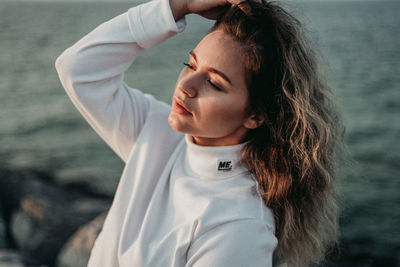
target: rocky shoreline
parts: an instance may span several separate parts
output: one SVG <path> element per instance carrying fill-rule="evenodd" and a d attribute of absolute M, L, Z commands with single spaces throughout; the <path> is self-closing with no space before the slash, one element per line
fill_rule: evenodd
<path fill-rule="evenodd" d="M 97 236 L 101 229 L 105 215 L 111 203 L 110 197 L 91 192 L 85 184 L 69 184 L 61 186 L 56 184 L 51 174 L 45 171 L 31 170 L 18 171 L 2 168 L 0 172 L 0 210 L 2 215 L 0 221 L 0 266 L 55 266 L 70 267 L 86 266 L 90 251 Z"/>
<path fill-rule="evenodd" d="M 14 170 L 3 167 L 0 171 L 0 267 L 44 266 L 53 267 L 85 267 L 95 240 L 100 231 L 112 200 L 111 196 L 104 195 L 91 191 L 87 185 L 83 183 L 57 184 L 53 176 L 50 172 L 39 170 Z M 320 265 L 329 267 L 334 266 L 381 266 L 385 267 L 400 266 L 398 248 L 386 248 L 382 246 L 377 246 L 375 240 L 355 240 L 342 238 L 340 250 L 333 251 L 326 262 Z"/>

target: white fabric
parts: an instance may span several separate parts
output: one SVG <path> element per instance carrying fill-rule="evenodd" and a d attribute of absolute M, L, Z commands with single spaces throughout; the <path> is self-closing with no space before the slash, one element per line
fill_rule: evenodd
<path fill-rule="evenodd" d="M 150 48 L 184 29 L 186 23 L 184 19 L 175 23 L 167 0 L 157 0 L 133 8 L 98 27 L 64 52 L 56 61 L 56 67 L 62 84 L 74 104 L 92 127 L 119 156 L 126 164 L 111 207 L 101 232 L 92 251 L 88 267 L 145 266 L 157 267 L 174 266 L 194 266 L 198 267 L 221 266 L 271 266 L 273 252 L 278 242 L 274 235 L 274 222 L 272 213 L 263 203 L 258 191 L 257 183 L 243 166 L 237 162 L 241 145 L 222 147 L 202 147 L 195 144 L 186 136 L 171 129 L 167 122 L 170 106 L 123 83 L 123 73 L 132 63 L 136 55 L 145 48 Z"/>

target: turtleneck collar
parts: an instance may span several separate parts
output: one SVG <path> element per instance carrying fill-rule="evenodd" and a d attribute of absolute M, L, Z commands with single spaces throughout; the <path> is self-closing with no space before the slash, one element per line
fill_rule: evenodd
<path fill-rule="evenodd" d="M 187 134 L 185 136 L 186 148 L 184 160 L 185 171 L 194 176 L 206 179 L 218 179 L 231 178 L 240 174 L 248 171 L 247 168 L 239 163 L 240 152 L 245 143 L 229 146 L 201 146 L 193 143 L 192 137 Z"/>

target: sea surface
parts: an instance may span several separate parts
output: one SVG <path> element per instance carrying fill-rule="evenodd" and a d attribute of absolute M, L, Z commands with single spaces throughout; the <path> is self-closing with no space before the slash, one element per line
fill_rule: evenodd
<path fill-rule="evenodd" d="M 327 78 L 337 97 L 346 127 L 345 142 L 353 162 L 342 169 L 338 178 L 342 207 L 341 227 L 342 239 L 354 244 L 350 249 L 381 257 L 392 257 L 398 260 L 389 262 L 389 266 L 399 264 L 400 246 L 400 75 L 400 2 L 327 2 L 290 3 L 285 5 L 306 25 L 308 34 L 321 55 L 322 65 Z M 123 162 L 108 148 L 83 119 L 67 97 L 58 79 L 53 63 L 60 53 L 99 24 L 126 10 L 134 4 L 124 3 L 98 3 L 2 2 L 0 6 L 0 165 L 16 169 L 42 168 L 51 171 L 60 183 L 65 184 L 78 181 L 86 181 L 92 189 L 109 195 L 113 194 L 123 168 Z M 131 86 L 154 95 L 159 99 L 169 103 L 182 62 L 187 61 L 188 53 L 207 32 L 212 23 L 191 14 L 185 32 L 140 55 L 126 74 L 126 82 Z"/>

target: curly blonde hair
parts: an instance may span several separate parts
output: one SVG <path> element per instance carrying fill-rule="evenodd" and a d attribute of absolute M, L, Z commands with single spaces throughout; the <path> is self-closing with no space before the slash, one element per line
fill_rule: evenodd
<path fill-rule="evenodd" d="M 344 131 L 335 103 L 333 95 L 319 72 L 315 53 L 307 41 L 300 22 L 277 4 L 269 2 L 258 3 L 247 1 L 247 13 L 238 6 L 233 6 L 221 17 L 216 22 L 211 31 L 220 30 L 228 34 L 241 43 L 246 55 L 246 74 L 249 90 L 250 111 L 265 118 L 263 125 L 249 133 L 248 142 L 242 151 L 242 161 L 257 179 L 264 202 L 274 213 L 278 246 L 275 252 L 276 256 L 291 266 L 306 266 L 312 263 L 320 263 L 324 258 L 327 248 L 338 243 L 338 210 L 333 181 L 336 164 L 336 156 L 341 149 Z"/>

